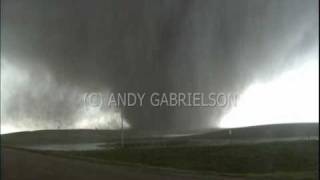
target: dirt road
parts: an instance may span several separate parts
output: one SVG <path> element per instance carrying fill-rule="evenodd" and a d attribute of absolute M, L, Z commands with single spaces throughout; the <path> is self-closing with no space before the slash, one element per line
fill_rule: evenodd
<path fill-rule="evenodd" d="M 172 171 L 159 169 L 160 170 L 141 167 L 133 167 L 110 165 L 95 163 L 79 160 L 56 157 L 27 151 L 4 148 L 2 148 L 2 153 L 1 179 L 6 180 L 68 180 L 72 179 L 77 180 L 130 180 L 179 180 L 208 179 L 213 179 L 218 180 L 222 179 L 227 180 L 236 178 L 224 177 L 215 177 L 211 176 L 183 174 Z"/>

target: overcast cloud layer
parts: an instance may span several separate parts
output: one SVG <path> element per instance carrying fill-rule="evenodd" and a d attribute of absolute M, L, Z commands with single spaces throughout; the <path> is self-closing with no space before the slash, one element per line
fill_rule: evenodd
<path fill-rule="evenodd" d="M 103 92 L 107 91 L 120 92 L 213 92 L 240 93 L 255 80 L 268 81 L 279 74 L 304 62 L 299 57 L 305 54 L 318 54 L 318 0 L 245 0 L 239 1 L 217 0 L 199 1 L 177 0 L 152 1 L 148 0 L 126 1 L 119 0 L 101 1 L 87 1 L 55 0 L 51 1 L 35 0 L 3 0 L 1 5 L 2 9 L 1 24 L 1 124 L 31 128 L 75 128 L 81 119 L 82 114 L 80 98 L 84 92 Z M 155 108 L 147 104 L 140 108 L 126 108 L 122 109 L 125 119 L 132 128 L 144 130 L 195 129 L 213 127 L 218 123 L 225 110 L 218 108 L 177 108 L 169 107 Z M 98 128 L 111 128 L 104 125 L 98 124 Z"/>

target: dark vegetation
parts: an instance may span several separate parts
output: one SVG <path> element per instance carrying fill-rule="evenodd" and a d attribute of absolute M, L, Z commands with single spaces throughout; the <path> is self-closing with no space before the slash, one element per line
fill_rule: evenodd
<path fill-rule="evenodd" d="M 101 160 L 134 163 L 155 166 L 175 168 L 180 169 L 204 171 L 211 171 L 227 173 L 263 173 L 286 172 L 313 171 L 317 171 L 318 157 L 318 147 L 319 141 L 301 141 L 274 143 L 269 143 L 246 145 L 211 146 L 191 147 L 147 148 L 123 148 L 106 151 L 64 152 L 70 155 L 97 159 Z"/>
<path fill-rule="evenodd" d="M 174 143 L 179 142 L 187 143 L 196 140 L 224 140 L 232 138 L 233 139 L 254 139 L 291 137 L 319 137 L 319 123 L 299 123 L 297 124 L 286 124 L 270 125 L 251 127 L 232 129 L 232 136 L 229 136 L 229 129 L 215 130 L 210 130 L 174 132 L 176 134 L 193 134 L 195 135 L 180 137 L 172 137 L 170 138 L 161 136 L 161 133 L 149 132 L 143 132 L 131 130 L 125 130 L 125 136 L 126 142 L 135 144 L 139 143 L 162 142 L 168 143 L 173 142 Z M 83 143 L 106 142 L 119 142 L 120 132 L 119 130 L 87 130 L 46 130 L 30 132 L 23 132 L 1 135 L 1 143 L 7 145 L 12 145 L 16 146 L 25 145 L 58 144 Z M 165 134 L 172 134 L 172 132 L 161 132 Z"/>

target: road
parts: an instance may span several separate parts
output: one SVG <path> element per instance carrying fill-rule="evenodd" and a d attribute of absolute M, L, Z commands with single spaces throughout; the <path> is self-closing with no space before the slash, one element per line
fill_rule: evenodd
<path fill-rule="evenodd" d="M 222 177 L 198 175 L 193 175 L 169 170 L 140 167 L 129 167 L 125 166 L 109 165 L 73 159 L 58 157 L 20 150 L 6 148 L 2 148 L 1 157 L 1 179 L 6 180 L 60 180 L 68 180 L 72 179 L 77 180 L 131 180 L 185 180 L 204 179 L 225 180 L 238 179 L 240 178 L 226 177 Z"/>

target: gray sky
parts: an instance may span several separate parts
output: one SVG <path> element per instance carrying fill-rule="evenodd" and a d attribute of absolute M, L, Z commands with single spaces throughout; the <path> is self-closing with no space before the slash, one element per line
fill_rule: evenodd
<path fill-rule="evenodd" d="M 90 1 L 55 0 L 51 1 L 37 0 L 3 0 L 1 5 L 2 9 L 1 24 L 1 69 L 2 91 L 1 106 L 2 124 L 29 128 L 73 128 L 79 119 L 80 98 L 83 93 L 100 91 L 129 92 L 223 92 L 240 93 L 255 80 L 267 81 L 282 72 L 305 61 L 296 57 L 302 54 L 318 51 L 318 0 L 245 0 L 239 1 L 211 0 L 205 1 L 173 0 L 153 1 L 148 0 L 126 1 L 120 0 L 100 1 L 96 0 Z M 132 128 L 165 130 L 172 129 L 200 129 L 218 123 L 224 111 L 218 108 L 155 108 L 147 105 L 140 108 L 123 108 L 124 116 Z"/>

